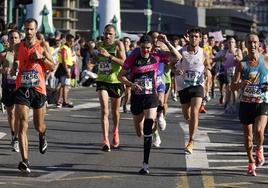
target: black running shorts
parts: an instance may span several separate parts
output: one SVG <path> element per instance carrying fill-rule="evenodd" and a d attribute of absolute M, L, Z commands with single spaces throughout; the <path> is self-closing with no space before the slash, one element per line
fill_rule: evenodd
<path fill-rule="evenodd" d="M 179 91 L 179 96 L 181 105 L 182 104 L 186 104 L 191 102 L 191 98 L 198 97 L 199 97 L 203 98 L 204 96 L 204 91 L 203 86 L 199 85 L 197 86 L 191 86 Z"/>
<path fill-rule="evenodd" d="M 171 87 L 171 83 L 166 83 L 165 86 L 165 93 L 166 95 L 169 91 Z"/>
<path fill-rule="evenodd" d="M 15 93 L 15 103 L 18 104 L 25 105 L 34 109 L 38 109 L 43 107 L 44 106 L 46 101 L 47 101 L 47 96 L 38 92 L 32 88 L 26 88 L 20 87 L 22 88 L 18 88 Z"/>
<path fill-rule="evenodd" d="M 268 104 L 266 103 L 259 103 L 261 104 L 255 103 L 250 103 L 240 102 L 239 111 L 239 119 L 241 123 L 245 125 L 254 124 L 255 122 L 255 118 L 261 115 L 268 115 Z"/>
<path fill-rule="evenodd" d="M 97 84 L 96 91 L 102 90 L 106 90 L 108 93 L 109 97 L 114 98 L 120 98 L 124 92 L 125 88 L 124 90 L 124 85 L 120 83 L 114 83 L 116 84 L 109 83 L 98 81 L 95 83 Z"/>
<path fill-rule="evenodd" d="M 138 115 L 142 113 L 144 109 L 156 108 L 158 105 L 158 99 L 157 94 L 138 95 L 136 95 L 133 91 L 131 94 L 130 104 L 131 102 L 131 111 L 133 115 Z"/>
<path fill-rule="evenodd" d="M 15 92 L 16 86 L 15 84 L 13 85 L 2 85 L 2 97 L 1 102 L 7 107 L 9 107 L 15 104 Z"/>

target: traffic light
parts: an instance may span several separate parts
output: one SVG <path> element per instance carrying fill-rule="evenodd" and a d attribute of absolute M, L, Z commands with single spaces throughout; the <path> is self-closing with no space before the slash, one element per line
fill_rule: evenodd
<path fill-rule="evenodd" d="M 33 0 L 16 0 L 15 3 L 16 5 L 23 4 L 21 5 L 32 4 L 33 2 Z"/>

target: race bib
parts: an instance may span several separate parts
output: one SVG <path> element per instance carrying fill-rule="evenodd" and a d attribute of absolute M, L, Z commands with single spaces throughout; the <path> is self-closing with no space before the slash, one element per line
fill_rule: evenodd
<path fill-rule="evenodd" d="M 39 86 L 38 71 L 34 70 L 30 70 L 32 71 L 26 71 L 22 73 L 22 77 L 21 84 L 22 87 L 30 88 Z"/>
<path fill-rule="evenodd" d="M 153 94 L 153 79 L 151 78 L 145 78 L 143 79 L 135 79 L 135 84 L 137 84 L 143 88 L 142 91 L 136 91 L 136 94 Z"/>
<path fill-rule="evenodd" d="M 260 86 L 259 85 L 251 84 L 249 85 L 244 88 L 242 96 L 243 96 L 243 101 L 255 103 L 257 102 L 261 102 L 261 98 L 262 90 Z"/>
<path fill-rule="evenodd" d="M 185 72 L 184 77 L 184 83 L 188 86 L 194 86 L 198 85 L 198 80 L 200 76 L 200 73 L 195 71 L 189 71 L 189 70 Z"/>
<path fill-rule="evenodd" d="M 99 62 L 98 69 L 98 70 L 100 74 L 104 74 L 108 75 L 111 74 L 112 70 L 112 64 L 108 62 Z"/>

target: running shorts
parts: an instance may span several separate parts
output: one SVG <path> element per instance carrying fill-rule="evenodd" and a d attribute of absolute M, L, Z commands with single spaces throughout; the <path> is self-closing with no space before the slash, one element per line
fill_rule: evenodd
<path fill-rule="evenodd" d="M 15 95 L 16 85 L 14 84 L 12 85 L 2 85 L 2 97 L 1 102 L 7 107 L 9 107 L 15 104 Z"/>
<path fill-rule="evenodd" d="M 239 119 L 241 123 L 245 125 L 254 124 L 255 122 L 255 118 L 261 115 L 268 115 L 268 104 L 266 103 L 250 103 L 240 102 L 239 111 Z"/>
<path fill-rule="evenodd" d="M 165 93 L 166 95 L 169 91 L 171 87 L 170 88 L 171 84 L 172 83 L 166 83 L 165 86 Z"/>
<path fill-rule="evenodd" d="M 123 95 L 125 88 L 124 90 L 124 85 L 120 83 L 114 83 L 116 84 L 109 83 L 98 81 L 95 83 L 97 84 L 96 91 L 102 90 L 106 90 L 108 93 L 109 97 L 114 98 L 119 98 Z"/>
<path fill-rule="evenodd" d="M 184 89 L 179 91 L 180 104 L 181 103 L 182 104 L 190 103 L 191 99 L 192 98 L 196 97 L 200 97 L 203 98 L 204 96 L 204 91 L 203 86 L 199 85 L 197 86 L 192 86 L 185 88 Z"/>
<path fill-rule="evenodd" d="M 130 101 L 131 105 L 131 108 L 130 108 L 133 115 L 138 115 L 142 113 L 145 109 L 156 108 L 158 105 L 159 104 L 157 94 L 138 95 L 137 95 L 133 92 L 131 92 L 131 97 Z"/>
<path fill-rule="evenodd" d="M 25 88 L 21 87 L 17 89 L 15 93 L 15 102 L 16 104 L 25 105 L 29 107 L 33 107 L 31 108 L 36 109 L 42 108 L 45 104 L 47 100 L 47 96 L 38 92 L 32 88 Z"/>

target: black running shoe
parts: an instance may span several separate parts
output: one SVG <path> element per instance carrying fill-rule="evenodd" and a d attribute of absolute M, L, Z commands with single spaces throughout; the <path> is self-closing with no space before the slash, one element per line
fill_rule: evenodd
<path fill-rule="evenodd" d="M 150 171 L 149 173 L 149 169 L 146 169 L 142 168 L 139 172 L 139 174 L 144 175 L 149 175 Z"/>
<path fill-rule="evenodd" d="M 147 163 L 143 163 L 143 167 L 142 168 L 139 172 L 139 174 L 144 175 L 149 175 L 150 171 L 149 173 L 149 165 Z"/>
<path fill-rule="evenodd" d="M 48 147 L 47 141 L 45 137 L 46 136 L 39 136 L 39 150 L 41 154 L 45 154 L 45 153 L 47 149 L 47 145 Z"/>
<path fill-rule="evenodd" d="M 66 102 L 62 103 L 62 107 L 65 108 L 73 108 L 74 106 L 74 105 L 70 103 L 64 103 Z"/>
<path fill-rule="evenodd" d="M 104 144 L 102 148 L 102 151 L 109 152 L 111 151 L 110 146 L 106 144 Z"/>
<path fill-rule="evenodd" d="M 29 167 L 29 163 L 27 162 L 21 161 L 18 166 L 18 168 L 21 172 L 26 173 L 30 173 L 31 171 Z"/>

